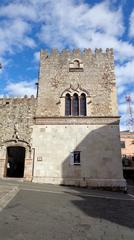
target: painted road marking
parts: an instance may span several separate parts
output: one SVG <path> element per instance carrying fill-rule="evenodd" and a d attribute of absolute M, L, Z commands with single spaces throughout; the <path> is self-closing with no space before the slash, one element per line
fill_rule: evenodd
<path fill-rule="evenodd" d="M 2 211 L 4 207 L 5 208 L 9 202 L 13 199 L 18 192 L 20 190 L 16 187 L 13 188 L 5 194 L 4 195 L 4 196 L 0 198 L 0 211 Z"/>
<path fill-rule="evenodd" d="M 134 195 L 132 194 L 127 194 L 131 197 L 134 198 Z"/>

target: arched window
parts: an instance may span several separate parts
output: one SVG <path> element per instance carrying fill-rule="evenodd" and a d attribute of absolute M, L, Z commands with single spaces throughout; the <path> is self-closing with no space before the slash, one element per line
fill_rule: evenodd
<path fill-rule="evenodd" d="M 79 115 L 79 99 L 77 94 L 76 93 L 73 95 L 72 104 L 72 115 L 77 116 Z"/>
<path fill-rule="evenodd" d="M 74 68 L 79 68 L 80 66 L 80 64 L 78 60 L 74 60 Z"/>
<path fill-rule="evenodd" d="M 70 94 L 66 94 L 65 99 L 65 115 L 67 116 L 71 115 L 71 98 Z"/>
<path fill-rule="evenodd" d="M 83 92 L 80 97 L 80 115 L 85 116 L 86 116 L 86 96 Z"/>

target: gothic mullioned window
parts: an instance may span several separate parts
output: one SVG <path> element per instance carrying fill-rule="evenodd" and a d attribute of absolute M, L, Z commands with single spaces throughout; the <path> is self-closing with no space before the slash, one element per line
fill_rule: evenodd
<path fill-rule="evenodd" d="M 74 116 L 78 116 L 79 114 L 79 98 L 77 94 L 76 93 L 73 95 L 72 102 L 72 115 Z"/>
<path fill-rule="evenodd" d="M 67 116 L 71 115 L 71 98 L 70 94 L 66 94 L 65 101 L 65 115 Z"/>
<path fill-rule="evenodd" d="M 65 116 L 85 116 L 87 115 L 86 110 L 86 96 L 83 92 L 79 97 L 77 93 L 74 93 L 72 97 L 71 97 L 69 93 L 67 93 L 65 97 Z"/>
<path fill-rule="evenodd" d="M 86 96 L 83 92 L 80 97 L 80 115 L 85 116 L 86 116 Z"/>

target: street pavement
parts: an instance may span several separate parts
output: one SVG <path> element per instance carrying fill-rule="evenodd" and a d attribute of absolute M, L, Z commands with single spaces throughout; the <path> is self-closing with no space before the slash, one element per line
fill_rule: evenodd
<path fill-rule="evenodd" d="M 3 184 L 1 185 L 0 183 L 0 211 L 2 211 L 2 210 L 12 199 L 16 194 L 18 191 L 18 187 L 14 185 L 13 186 L 11 185 Z"/>
<path fill-rule="evenodd" d="M 49 184 L 43 184 L 25 183 L 13 181 L 0 181 L 0 207 L 2 211 L 0 213 L 0 240 L 77 240 L 130 240 L 134 240 L 134 186 L 129 184 L 128 192 L 127 194 L 107 191 L 58 186 Z"/>

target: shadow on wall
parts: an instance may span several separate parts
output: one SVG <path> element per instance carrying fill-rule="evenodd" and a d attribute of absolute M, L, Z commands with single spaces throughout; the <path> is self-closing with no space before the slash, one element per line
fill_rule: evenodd
<path fill-rule="evenodd" d="M 70 179 L 73 179 L 76 185 L 79 186 L 81 177 L 83 180 L 83 187 L 86 180 L 86 178 L 93 179 L 97 178 L 98 179 L 115 179 L 119 180 L 123 179 L 122 165 L 120 151 L 120 146 L 118 126 L 118 122 L 113 122 L 113 123 L 103 127 L 93 130 L 75 147 L 74 151 L 80 151 L 81 165 L 73 165 L 71 155 L 67 157 L 62 166 L 62 176 L 64 180 L 62 184 L 69 185 L 73 184 Z M 77 188 L 78 194 L 82 199 L 71 200 L 73 204 L 87 215 L 95 218 L 104 219 L 117 224 L 131 228 L 134 228 L 134 213 L 133 211 L 134 201 L 130 200 L 129 201 L 123 200 L 101 198 L 82 195 L 84 190 L 85 189 Z M 70 141 L 71 136 L 67 136 L 66 142 Z M 123 198 L 125 193 L 120 193 Z M 69 187 L 76 190 L 76 187 Z M 117 193 L 113 193 L 116 195 Z M 73 137 L 76 138 L 77 136 Z"/>
<path fill-rule="evenodd" d="M 113 181 L 113 188 L 115 184 L 119 185 L 123 178 L 122 166 L 121 157 L 119 135 L 118 122 L 114 122 L 110 124 L 90 131 L 91 125 L 84 126 L 82 125 L 77 128 L 78 125 L 74 125 L 71 129 L 70 134 L 66 134 L 66 130 L 68 126 L 65 129 L 64 135 L 62 140 L 64 145 L 69 142 L 71 147 L 72 147 L 72 151 L 64 161 L 62 165 L 62 172 L 63 184 L 67 185 L 84 186 L 89 186 L 93 184 L 98 184 L 97 186 L 103 187 L 104 181 L 107 186 Z M 80 164 L 74 164 L 74 153 L 80 152 Z M 79 143 L 76 143 L 81 140 L 78 139 L 82 139 L 83 140 Z M 82 136 L 87 136 L 83 139 Z M 66 140 L 64 139 L 66 135 Z M 95 183 L 96 179 L 98 181 Z M 62 148 L 62 146 L 59 147 Z"/>

